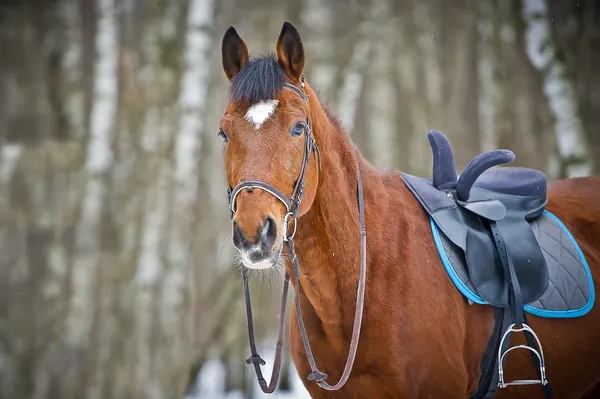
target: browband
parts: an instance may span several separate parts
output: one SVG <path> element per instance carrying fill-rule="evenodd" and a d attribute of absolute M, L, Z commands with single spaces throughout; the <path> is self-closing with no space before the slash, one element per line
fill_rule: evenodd
<path fill-rule="evenodd" d="M 307 95 L 303 91 L 299 89 L 296 86 L 286 83 L 284 84 L 284 88 L 285 88 L 294 92 L 304 99 L 308 104 L 308 102 L 309 100 Z"/>

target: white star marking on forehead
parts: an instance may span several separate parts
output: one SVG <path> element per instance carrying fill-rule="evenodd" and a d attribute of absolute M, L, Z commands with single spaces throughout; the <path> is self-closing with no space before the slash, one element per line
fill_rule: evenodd
<path fill-rule="evenodd" d="M 272 116 L 278 106 L 279 100 L 265 100 L 250 106 L 245 116 L 246 120 L 254 125 L 257 130 L 261 127 L 264 122 Z"/>

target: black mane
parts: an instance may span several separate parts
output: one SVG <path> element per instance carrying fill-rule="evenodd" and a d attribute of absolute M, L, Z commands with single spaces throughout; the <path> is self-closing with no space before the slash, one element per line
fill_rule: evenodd
<path fill-rule="evenodd" d="M 255 58 L 248 61 L 232 79 L 232 84 L 230 90 L 231 99 L 236 102 L 247 100 L 250 103 L 254 103 L 275 98 L 283 87 L 285 82 L 285 73 L 282 67 L 278 63 L 274 54 L 268 54 L 268 55 Z"/>

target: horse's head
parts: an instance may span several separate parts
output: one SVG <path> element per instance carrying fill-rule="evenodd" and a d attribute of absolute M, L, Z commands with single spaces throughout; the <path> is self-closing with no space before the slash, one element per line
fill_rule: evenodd
<path fill-rule="evenodd" d="M 220 126 L 219 135 L 225 143 L 225 159 L 226 175 L 230 188 L 230 204 L 233 222 L 233 244 L 240 253 L 243 264 L 248 268 L 263 269 L 277 264 L 284 240 L 295 232 L 296 217 L 305 214 L 313 202 L 317 190 L 318 176 L 317 148 L 311 133 L 308 98 L 304 91 L 303 67 L 305 60 L 303 45 L 297 30 L 290 24 L 285 22 L 276 45 L 276 55 L 249 59 L 247 46 L 232 26 L 228 29 L 222 41 L 222 62 L 225 74 L 231 82 L 230 94 Z"/>

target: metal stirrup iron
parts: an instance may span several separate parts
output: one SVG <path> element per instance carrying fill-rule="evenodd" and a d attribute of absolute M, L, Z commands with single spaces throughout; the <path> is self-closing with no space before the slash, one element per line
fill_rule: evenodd
<path fill-rule="evenodd" d="M 536 333 L 524 322 L 521 327 L 517 327 L 515 324 L 511 324 L 504 334 L 500 342 L 498 353 L 498 375 L 499 379 L 497 387 L 504 388 L 515 385 L 532 385 L 537 384 L 546 385 L 548 382 L 546 375 L 545 363 L 543 351 L 540 341 Z M 517 349 L 528 350 L 538 358 L 540 370 L 539 369 L 540 379 L 536 380 L 527 379 L 523 380 L 516 380 L 509 382 L 505 382 L 503 365 L 505 356 L 510 352 Z M 539 352 L 529 345 L 516 345 L 509 348 L 503 352 L 504 341 L 508 338 L 510 342 L 510 333 L 517 333 L 521 332 L 526 333 L 530 333 L 534 338 L 539 348 Z"/>

